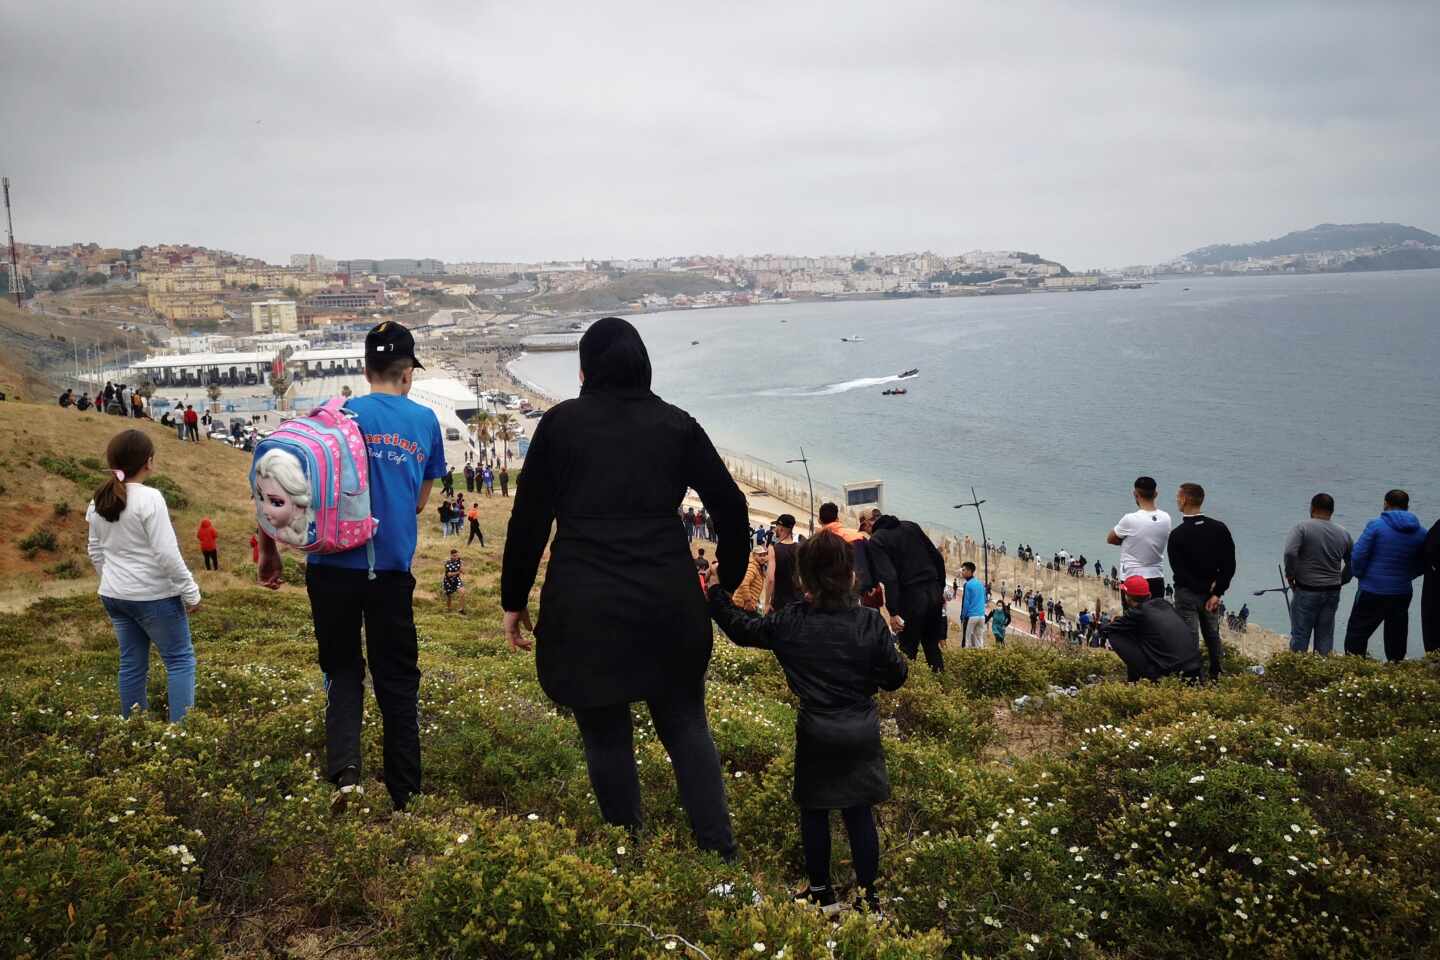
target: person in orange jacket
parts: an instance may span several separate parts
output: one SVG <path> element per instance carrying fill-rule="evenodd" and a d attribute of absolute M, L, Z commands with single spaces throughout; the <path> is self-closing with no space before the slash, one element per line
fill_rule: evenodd
<path fill-rule="evenodd" d="M 201 547 L 206 570 L 219 570 L 217 546 L 218 532 L 208 517 L 202 519 L 197 532 L 197 538 Z"/>

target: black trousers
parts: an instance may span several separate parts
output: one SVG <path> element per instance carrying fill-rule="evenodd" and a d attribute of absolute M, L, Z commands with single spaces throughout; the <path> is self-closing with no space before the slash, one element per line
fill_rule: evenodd
<path fill-rule="evenodd" d="M 914 660 L 922 646 L 927 664 L 933 672 L 943 672 L 944 662 L 941 647 L 945 639 L 946 623 L 943 613 L 943 597 L 940 586 L 932 589 L 911 587 L 902 589 L 902 597 L 898 609 L 892 608 L 891 612 L 900 615 L 906 625 L 896 638 L 897 646 L 909 659 Z"/>
<path fill-rule="evenodd" d="M 719 757 L 706 719 L 703 685 L 692 690 L 676 692 L 663 698 L 646 701 L 657 733 L 670 756 L 681 799 L 698 846 L 731 859 L 736 847 L 729 817 Z M 643 823 L 639 782 L 635 760 L 630 704 L 618 704 L 604 707 L 577 708 L 573 711 L 582 737 L 589 776 L 604 821 L 638 832 Z"/>
<path fill-rule="evenodd" d="M 475 480 L 473 476 L 466 478 L 466 482 L 467 492 L 474 492 L 475 486 Z"/>
<path fill-rule="evenodd" d="M 408 571 L 376 571 L 373 582 L 364 571 L 309 565 L 306 576 L 320 664 L 325 676 L 326 703 L 327 776 L 333 783 L 348 766 L 359 770 L 366 660 L 361 651 L 361 630 L 363 625 L 372 683 L 383 720 L 384 781 L 397 810 L 422 788 L 418 708 L 419 683 L 418 646 L 412 603 L 415 580 Z"/>
<path fill-rule="evenodd" d="M 1347 626 L 1344 643 L 1345 654 L 1367 657 L 1369 641 L 1375 630 L 1383 624 L 1383 640 L 1386 659 L 1393 662 L 1404 659 L 1407 651 L 1409 618 L 1407 614 L 1413 595 L 1383 596 L 1359 590 L 1356 594 Z"/>
<path fill-rule="evenodd" d="M 214 550 L 202 550 L 205 569 L 209 569 L 219 570 L 218 555 L 218 551 Z"/>
<path fill-rule="evenodd" d="M 879 853 L 879 839 L 872 806 L 855 806 L 840 811 L 850 843 L 854 868 L 858 886 L 872 893 L 878 873 Z M 800 813 L 802 846 L 808 880 L 812 889 L 829 886 L 831 851 L 830 810 L 802 809 Z"/>
<path fill-rule="evenodd" d="M 469 538 L 467 541 L 467 546 L 478 538 L 483 548 L 485 545 L 484 537 L 477 519 L 471 519 L 469 527 Z"/>
<path fill-rule="evenodd" d="M 1422 642 L 1426 653 L 1440 648 L 1440 573 L 1426 573 L 1422 590 L 1421 618 L 1422 624 Z"/>
<path fill-rule="evenodd" d="M 1155 578 L 1147 578 L 1147 583 L 1150 589 L 1150 594 L 1152 598 L 1165 599 L 1165 582 L 1162 576 Z"/>

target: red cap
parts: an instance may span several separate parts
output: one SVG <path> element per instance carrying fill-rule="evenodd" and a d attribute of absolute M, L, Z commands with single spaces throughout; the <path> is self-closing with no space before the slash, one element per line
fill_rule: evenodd
<path fill-rule="evenodd" d="M 1148 598 L 1151 594 L 1149 583 L 1145 578 L 1138 575 L 1132 575 L 1124 580 L 1121 587 L 1122 592 L 1134 598 Z"/>

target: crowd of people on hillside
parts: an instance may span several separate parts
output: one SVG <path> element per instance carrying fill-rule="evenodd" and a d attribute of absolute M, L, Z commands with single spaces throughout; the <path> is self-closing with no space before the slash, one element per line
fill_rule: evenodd
<path fill-rule="evenodd" d="M 580 341 L 581 395 L 546 412 L 518 479 L 503 554 L 500 589 L 506 640 L 513 651 L 534 651 L 539 685 L 575 719 L 600 816 L 640 836 L 644 824 L 630 705 L 643 701 L 666 752 L 697 845 L 731 861 L 737 854 L 720 761 L 708 724 L 704 695 L 715 624 L 736 644 L 771 651 L 798 703 L 793 787 L 807 882 L 799 897 L 829 914 L 841 907 L 831 876 L 830 812 L 838 810 L 850 841 L 858 909 L 878 911 L 880 848 L 873 807 L 891 796 L 875 694 L 900 687 L 922 651 L 930 671 L 945 671 L 947 590 L 958 606 L 960 644 L 1003 643 L 1022 607 L 1039 637 L 1051 620 L 1069 622 L 1063 603 L 1031 590 L 992 593 L 968 559 L 948 587 L 945 557 L 918 524 L 870 508 L 849 528 L 833 502 L 821 505 L 814 534 L 797 539 L 793 515 L 752 529 L 744 496 L 698 422 L 652 394 L 650 358 L 638 333 L 624 319 L 606 318 L 590 326 Z M 418 645 L 413 606 L 417 522 L 437 481 L 442 485 L 441 524 L 447 537 L 467 518 L 483 547 L 476 508 L 463 494 L 490 493 L 489 465 L 467 464 L 465 493 L 455 491 L 436 415 L 407 398 L 418 362 L 409 330 L 386 320 L 366 336 L 365 373 L 372 392 L 346 401 L 370 452 L 369 493 L 377 528 L 364 546 L 309 555 L 305 576 L 319 663 L 326 679 L 324 776 L 334 785 L 333 814 L 364 793 L 360 748 L 366 665 L 383 722 L 383 784 L 398 811 L 422 790 Z M 1204 513 L 1205 489 L 1186 482 L 1175 493 L 1180 523 L 1156 506 L 1156 481 L 1140 476 L 1133 485 L 1134 506 L 1106 534 L 1121 560 L 1110 576 L 1120 589 L 1122 613 L 1079 611 L 1082 636 L 1115 651 L 1131 680 L 1219 680 L 1223 661 L 1217 623 L 1237 565 L 1227 526 Z M 181 720 L 194 701 L 195 660 L 187 617 L 201 604 L 200 590 L 181 556 L 162 496 L 144 483 L 155 467 L 155 447 L 146 432 L 127 429 L 112 439 L 105 454 L 111 472 L 88 508 L 90 554 L 121 651 L 120 712 L 145 707 L 149 650 L 156 648 L 167 665 L 171 720 Z M 1345 632 L 1345 652 L 1364 656 L 1372 633 L 1382 627 L 1387 658 L 1404 657 L 1413 579 L 1424 573 L 1424 647 L 1440 647 L 1440 524 L 1425 533 L 1402 490 L 1391 490 L 1380 513 L 1355 540 L 1333 522 L 1334 500 L 1319 493 L 1284 545 L 1284 567 L 1292 592 L 1292 648 L 1330 653 L 1340 586 L 1353 577 L 1360 584 Z M 284 576 L 278 546 L 262 529 L 250 540 L 261 586 L 278 589 Z M 442 593 L 464 611 L 464 564 L 457 546 L 444 563 Z M 208 568 L 218 568 L 218 532 L 207 519 L 196 533 Z M 530 596 L 548 548 L 538 632 L 530 622 Z M 1057 555 L 1048 562 L 1084 573 L 1088 558 Z M 704 507 L 681 509 L 685 490 L 694 490 Z M 414 456 L 385 456 L 399 446 Z"/>

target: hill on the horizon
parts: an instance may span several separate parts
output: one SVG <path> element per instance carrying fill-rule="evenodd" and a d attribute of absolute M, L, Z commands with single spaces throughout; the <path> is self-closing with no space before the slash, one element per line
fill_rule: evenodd
<path fill-rule="evenodd" d="M 1228 261 L 1347 250 L 1364 247 L 1396 246 L 1408 242 L 1440 247 L 1440 236 L 1415 227 L 1394 223 L 1378 222 L 1355 224 L 1321 224 L 1306 230 L 1295 231 L 1278 238 L 1244 244 L 1216 244 L 1190 251 L 1180 258 L 1198 265 L 1213 265 Z"/>

